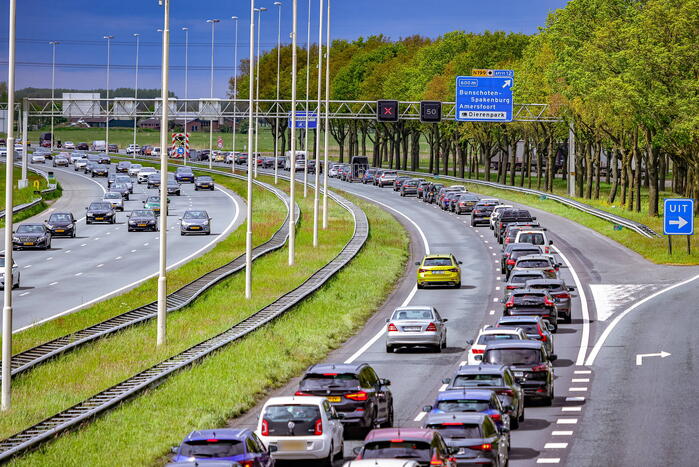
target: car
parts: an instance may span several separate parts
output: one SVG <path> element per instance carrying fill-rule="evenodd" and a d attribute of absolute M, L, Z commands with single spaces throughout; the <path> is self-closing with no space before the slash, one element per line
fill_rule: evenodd
<path fill-rule="evenodd" d="M 81 142 L 76 145 L 76 149 L 79 150 L 83 151 L 87 151 L 89 150 L 89 146 L 88 143 L 84 142 Z"/>
<path fill-rule="evenodd" d="M 190 167 L 178 167 L 175 173 L 174 178 L 179 183 L 189 182 L 187 183 L 194 183 L 195 175 Z"/>
<path fill-rule="evenodd" d="M 151 156 L 159 157 L 161 155 L 161 151 L 160 147 L 153 147 L 150 153 Z"/>
<path fill-rule="evenodd" d="M 449 447 L 439 432 L 428 428 L 385 428 L 372 430 L 364 440 L 362 446 L 355 448 L 356 460 L 392 459 L 411 460 L 417 461 L 420 466 L 433 466 L 456 467 L 456 462 L 453 456 L 457 451 Z"/>
<path fill-rule="evenodd" d="M 225 158 L 224 162 L 227 164 L 233 164 L 237 153 L 229 152 L 228 152 L 225 157 Z"/>
<path fill-rule="evenodd" d="M 361 460 L 351 460 L 344 463 L 342 467 L 420 467 L 421 464 L 413 460 L 402 459 L 385 459 L 377 460 L 373 459 Z"/>
<path fill-rule="evenodd" d="M 503 316 L 539 316 L 552 324 L 552 331 L 556 333 L 558 317 L 557 310 L 553 297 L 549 294 L 547 290 L 532 290 L 524 288 L 512 291 L 502 302 L 504 305 Z"/>
<path fill-rule="evenodd" d="M 535 228 L 545 230 L 538 223 L 534 222 L 529 223 L 523 222 L 515 222 L 507 225 L 503 234 L 503 248 L 507 245 L 511 243 L 515 243 L 517 235 L 521 230 Z"/>
<path fill-rule="evenodd" d="M 93 168 L 99 164 L 95 161 L 89 160 L 88 158 L 87 163 L 84 167 L 84 174 L 86 174 L 91 173 Z"/>
<path fill-rule="evenodd" d="M 394 180 L 393 187 L 393 191 L 400 192 L 400 189 L 402 185 L 405 181 L 410 179 L 412 177 L 406 176 L 396 176 Z"/>
<path fill-rule="evenodd" d="M 440 189 L 440 190 L 437 194 L 436 198 L 436 202 L 440 208 L 444 210 L 448 207 L 444 201 L 445 197 L 446 197 L 447 193 L 451 193 L 451 195 L 456 195 L 455 191 L 456 192 L 464 192 L 466 191 L 465 187 L 459 185 L 444 187 Z"/>
<path fill-rule="evenodd" d="M 453 211 L 458 215 L 463 213 L 470 214 L 481 199 L 478 196 L 471 193 L 463 193 L 455 198 Z"/>
<path fill-rule="evenodd" d="M 375 185 L 381 188 L 385 186 L 390 186 L 394 184 L 398 176 L 396 171 L 392 170 L 383 170 L 379 176 L 375 179 Z"/>
<path fill-rule="evenodd" d="M 426 192 L 423 196 L 423 201 L 429 203 L 435 203 L 435 198 L 440 189 L 444 187 L 444 184 L 438 183 L 434 183 L 429 186 Z"/>
<path fill-rule="evenodd" d="M 92 177 L 100 176 L 107 177 L 109 173 L 109 168 L 107 165 L 101 164 L 97 164 L 93 166 L 92 167 L 90 171 Z"/>
<path fill-rule="evenodd" d="M 46 160 L 46 158 L 43 154 L 39 154 L 33 153 L 30 160 L 31 163 L 38 164 L 38 163 L 45 164 Z"/>
<path fill-rule="evenodd" d="M 524 242 L 529 243 L 540 246 L 543 248 L 545 254 L 550 254 L 551 250 L 550 246 L 553 245 L 553 241 L 548 239 L 546 229 L 537 228 L 539 229 L 524 229 L 519 231 L 514 241 L 517 242 Z"/>
<path fill-rule="evenodd" d="M 74 164 L 77 160 L 85 158 L 85 155 L 82 153 L 78 152 L 74 152 L 69 154 L 68 158 L 70 162 L 70 163 Z"/>
<path fill-rule="evenodd" d="M 46 227 L 53 237 L 64 236 L 71 237 L 75 237 L 77 233 L 77 221 L 71 212 L 54 212 L 44 221 Z"/>
<path fill-rule="evenodd" d="M 462 262 L 457 260 L 453 254 L 433 254 L 425 256 L 421 262 L 416 262 L 415 265 L 419 266 L 417 270 L 417 288 L 422 288 L 427 285 L 445 285 L 450 284 L 455 288 L 461 288 L 461 270 L 460 266 Z"/>
<path fill-rule="evenodd" d="M 271 397 L 263 405 L 255 433 L 270 450 L 275 460 L 320 460 L 329 466 L 337 457 L 342 457 L 344 450 L 344 429 L 340 417 L 330 403 L 325 397 L 311 396 L 290 396 L 285 397 Z"/>
<path fill-rule="evenodd" d="M 430 182 L 426 181 L 421 181 L 418 185 L 417 191 L 417 195 L 418 199 L 422 199 L 424 194 L 425 189 L 430 185 Z"/>
<path fill-rule="evenodd" d="M 167 194 L 170 195 L 181 196 L 181 187 L 179 183 L 175 180 L 173 179 L 168 179 L 167 186 Z"/>
<path fill-rule="evenodd" d="M 332 178 L 336 178 L 338 174 L 339 164 L 332 164 L 329 169 L 328 172 L 328 177 Z"/>
<path fill-rule="evenodd" d="M 116 175 L 116 173 L 110 172 L 107 177 L 107 187 L 110 188 L 115 181 Z"/>
<path fill-rule="evenodd" d="M 400 347 L 430 347 L 434 352 L 439 352 L 446 347 L 447 337 L 446 319 L 441 317 L 436 309 L 430 306 L 408 306 L 395 309 L 391 317 L 385 320 L 387 324 L 386 343 L 386 352 L 390 353 Z"/>
<path fill-rule="evenodd" d="M 160 173 L 153 167 L 143 167 L 141 168 L 140 168 L 136 175 L 138 184 L 146 183 L 148 181 L 148 177 L 152 174 L 156 174 Z"/>
<path fill-rule="evenodd" d="M 151 154 L 153 147 L 150 145 L 142 145 L 139 152 L 142 155 L 151 155 Z"/>
<path fill-rule="evenodd" d="M 120 211 L 124 211 L 124 200 L 121 193 L 113 191 L 108 191 L 103 196 L 103 201 L 110 203 L 115 210 Z"/>
<path fill-rule="evenodd" d="M 212 177 L 206 175 L 196 176 L 194 183 L 195 187 L 195 191 L 203 190 L 205 189 L 213 191 L 214 189 L 214 181 Z"/>
<path fill-rule="evenodd" d="M 20 287 L 21 278 L 20 276 L 21 274 L 18 267 L 17 263 L 13 259 L 12 270 L 12 288 Z M 5 283 L 5 258 L 4 254 L 0 254 L 0 288 L 4 289 Z"/>
<path fill-rule="evenodd" d="M 468 365 L 478 365 L 482 360 L 482 355 L 486 346 L 490 342 L 495 342 L 503 340 L 526 340 L 528 338 L 524 330 L 519 328 L 499 328 L 490 326 L 486 326 L 480 330 L 475 340 L 467 340 L 469 347 L 467 358 Z"/>
<path fill-rule="evenodd" d="M 491 213 L 489 224 L 491 230 L 494 230 L 495 223 L 502 212 L 506 210 L 513 209 L 512 205 L 505 204 L 501 204 L 494 207 Z"/>
<path fill-rule="evenodd" d="M 122 198 L 122 211 L 123 209 L 123 201 L 128 201 L 130 196 L 128 185 L 124 183 L 115 183 L 110 187 L 110 191 L 118 193 Z"/>
<path fill-rule="evenodd" d="M 510 418 L 503 407 L 496 393 L 489 389 L 482 389 L 463 388 L 459 389 L 446 389 L 438 393 L 433 405 L 428 405 L 423 407 L 423 411 L 430 414 L 474 412 L 483 413 L 490 416 L 500 429 L 504 427 L 509 430 L 510 428 Z"/>
<path fill-rule="evenodd" d="M 186 210 L 180 218 L 180 232 L 183 236 L 190 233 L 202 233 L 206 235 L 211 235 L 211 219 L 206 210 Z"/>
<path fill-rule="evenodd" d="M 368 363 L 353 363 L 349 364 L 331 363 L 322 363 L 309 367 L 302 378 L 295 394 L 297 396 L 325 396 L 336 412 L 340 415 L 343 425 L 369 430 L 377 426 L 392 427 L 394 419 L 393 398 L 389 387 L 391 381 L 379 378 L 375 370 Z"/>
<path fill-rule="evenodd" d="M 127 146 L 126 151 L 125 149 L 126 154 L 138 154 L 140 151 L 140 146 L 132 143 Z"/>
<path fill-rule="evenodd" d="M 47 250 L 51 248 L 52 235 L 44 224 L 32 223 L 25 223 L 18 226 L 12 238 L 13 250 L 18 250 L 28 248 L 42 249 Z"/>
<path fill-rule="evenodd" d="M 377 173 L 377 169 L 369 169 L 364 172 L 364 176 L 361 179 L 361 183 L 365 184 L 369 183 L 374 184 L 374 180 Z"/>
<path fill-rule="evenodd" d="M 159 216 L 161 212 L 160 196 L 148 196 L 143 202 L 143 208 L 147 210 L 152 210 L 155 214 Z"/>
<path fill-rule="evenodd" d="M 503 316 L 497 321 L 496 328 L 521 328 L 527 335 L 530 340 L 536 340 L 542 342 L 545 346 L 548 353 L 553 353 L 554 349 L 553 336 L 549 328 L 552 325 L 538 316 Z"/>
<path fill-rule="evenodd" d="M 522 288 L 528 280 L 537 279 L 545 279 L 546 275 L 542 271 L 538 270 L 525 270 L 511 273 L 510 274 L 507 282 L 505 288 L 506 293 L 513 290 Z"/>
<path fill-rule="evenodd" d="M 504 248 L 501 260 L 501 273 L 506 275 L 508 279 L 510 272 L 516 263 L 517 259 L 524 256 L 540 254 L 542 253 L 541 247 L 526 243 L 510 243 Z"/>
<path fill-rule="evenodd" d="M 68 167 L 70 163 L 67 157 L 61 154 L 59 154 L 53 158 L 52 166 L 55 167 Z"/>
<path fill-rule="evenodd" d="M 149 173 L 146 180 L 147 186 L 147 188 L 159 188 L 161 184 L 161 177 L 160 173 Z"/>
<path fill-rule="evenodd" d="M 511 272 L 512 273 L 524 271 L 526 272 L 535 271 L 540 271 L 544 274 L 546 278 L 554 279 L 558 277 L 558 272 L 560 268 L 561 264 L 556 262 L 551 255 L 536 254 L 532 255 L 519 256 L 516 260 Z"/>
<path fill-rule="evenodd" d="M 456 413 L 454 414 L 436 414 L 428 416 L 425 422 L 425 427 L 439 432 L 445 440 L 449 448 L 455 451 L 453 455 L 457 466 L 476 465 L 486 465 L 501 467 L 509 465 L 510 438 L 508 429 L 499 429 L 490 416 L 479 413 Z"/>
<path fill-rule="evenodd" d="M 112 206 L 111 202 L 95 201 L 90 204 L 86 209 L 86 224 L 91 224 L 96 222 L 100 222 L 114 224 L 116 221 L 116 213 Z"/>
<path fill-rule="evenodd" d="M 565 323 L 572 323 L 571 300 L 572 297 L 570 292 L 575 291 L 575 286 L 567 286 L 565 282 L 561 279 L 536 279 L 534 280 L 529 280 L 525 282 L 525 288 L 532 290 L 546 290 L 554 300 L 556 307 L 558 316 Z"/>
<path fill-rule="evenodd" d="M 78 159 L 74 161 L 73 166 L 74 164 L 74 170 L 76 171 L 83 170 L 87 167 L 88 161 L 86 158 L 81 158 L 83 159 Z"/>
<path fill-rule="evenodd" d="M 400 196 L 405 197 L 411 195 L 417 195 L 417 188 L 420 181 L 411 179 L 409 180 L 405 180 L 401 185 L 400 192 Z"/>
<path fill-rule="evenodd" d="M 557 355 L 548 353 L 543 343 L 530 340 L 500 342 L 487 345 L 482 362 L 490 364 L 505 365 L 510 367 L 517 382 L 522 388 L 526 397 L 542 399 L 546 405 L 551 405 L 555 396 L 554 385 L 554 372 L 552 362 L 557 359 Z"/>
<path fill-rule="evenodd" d="M 139 172 L 144 168 L 141 164 L 131 164 L 127 172 L 129 176 L 137 176 Z"/>
<path fill-rule="evenodd" d="M 63 145 L 64 148 L 66 149 L 70 149 L 72 150 L 76 148 L 75 145 L 75 143 L 71 141 L 66 141 Z"/>
<path fill-rule="evenodd" d="M 108 152 L 117 153 L 118 153 L 119 149 L 117 144 L 111 143 L 108 146 Z"/>
<path fill-rule="evenodd" d="M 508 224 L 513 223 L 531 222 L 537 219 L 536 217 L 531 215 L 529 211 L 525 209 L 509 209 L 503 211 L 498 217 L 494 226 L 494 234 L 499 243 L 503 243 L 503 234 Z"/>
<path fill-rule="evenodd" d="M 487 202 L 482 200 L 474 206 L 471 212 L 471 227 L 475 227 L 482 224 L 489 224 L 491 219 L 492 213 L 495 208 L 498 204 Z"/>
<path fill-rule="evenodd" d="M 173 449 L 174 455 L 173 462 L 202 462 L 202 465 L 208 465 L 209 462 L 222 460 L 235 461 L 247 467 L 273 467 L 275 463 L 271 453 L 253 431 L 249 429 L 225 428 L 201 430 L 193 431 L 187 435 L 180 445 Z"/>
<path fill-rule="evenodd" d="M 453 191 L 446 192 L 442 202 L 443 210 L 448 211 L 454 211 L 457 199 L 460 197 L 461 193 Z"/>
<path fill-rule="evenodd" d="M 127 222 L 127 232 L 140 231 L 151 231 L 155 232 L 158 230 L 157 219 L 155 212 L 149 209 L 143 209 L 139 210 L 134 210 L 129 214 Z"/>
<path fill-rule="evenodd" d="M 237 164 L 247 164 L 248 158 L 248 157 L 247 153 L 236 153 L 234 157 L 234 162 Z"/>
<path fill-rule="evenodd" d="M 500 401 L 503 408 L 510 418 L 510 428 L 515 429 L 519 428 L 519 422 L 524 420 L 525 414 L 524 392 L 517 382 L 510 368 L 503 365 L 492 365 L 483 363 L 483 364 L 460 366 L 453 378 L 445 378 L 442 382 L 449 385 L 446 390 L 470 388 L 493 390 Z"/>
<path fill-rule="evenodd" d="M 114 179 L 113 185 L 119 184 L 123 184 L 127 186 L 128 190 L 129 193 L 133 193 L 133 182 L 131 178 L 127 175 L 119 175 L 117 174 Z M 128 195 L 124 198 L 128 200 Z"/>
<path fill-rule="evenodd" d="M 128 173 L 128 170 L 132 164 L 130 161 L 121 161 L 117 164 L 115 169 L 117 173 Z"/>

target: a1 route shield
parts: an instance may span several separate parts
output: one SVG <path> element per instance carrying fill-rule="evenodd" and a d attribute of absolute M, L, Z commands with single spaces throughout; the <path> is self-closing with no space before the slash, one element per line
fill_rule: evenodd
<path fill-rule="evenodd" d="M 458 76 L 456 80 L 456 120 L 474 122 L 511 122 L 513 114 L 513 100 L 512 93 L 513 77 L 474 77 Z"/>

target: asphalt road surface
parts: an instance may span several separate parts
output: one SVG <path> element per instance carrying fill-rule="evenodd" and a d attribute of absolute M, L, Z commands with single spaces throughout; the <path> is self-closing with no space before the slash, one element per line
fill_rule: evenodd
<path fill-rule="evenodd" d="M 134 192 L 125 204 L 125 211 L 117 213 L 117 224 L 98 224 L 86 225 L 84 219 L 85 208 L 92 200 L 99 200 L 106 189 L 106 177 L 91 178 L 69 168 L 46 168 L 38 163 L 37 168 L 53 171 L 63 188 L 63 196 L 52 205 L 49 211 L 22 222 L 41 222 L 49 217 L 50 212 L 70 211 L 79 219 L 76 238 L 53 238 L 51 250 L 15 251 L 14 256 L 21 275 L 21 285 L 14 293 L 14 316 L 13 327 L 15 331 L 45 320 L 69 313 L 132 288 L 156 274 L 158 269 L 159 232 L 127 232 L 126 217 L 131 210 L 141 208 L 146 196 L 159 194 L 157 189 L 147 189 L 145 184 L 134 184 Z M 219 187 L 215 191 L 195 192 L 192 184 L 182 184 L 182 196 L 172 196 L 168 218 L 168 268 L 176 267 L 210 249 L 244 221 L 244 203 L 237 195 Z M 179 236 L 179 217 L 186 209 L 206 209 L 212 218 L 212 236 Z"/>

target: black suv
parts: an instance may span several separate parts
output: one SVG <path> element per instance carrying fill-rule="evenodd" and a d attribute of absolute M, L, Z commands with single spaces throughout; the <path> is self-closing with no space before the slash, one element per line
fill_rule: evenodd
<path fill-rule="evenodd" d="M 489 225 L 490 218 L 493 210 L 497 203 L 491 202 L 478 202 L 473 208 L 471 212 L 471 226 L 474 227 L 480 224 L 484 224 Z"/>
<path fill-rule="evenodd" d="M 488 344 L 485 350 L 483 359 L 484 363 L 509 366 L 511 369 L 518 384 L 523 388 L 525 396 L 543 399 L 546 405 L 551 405 L 554 397 L 554 372 L 552 362 L 558 359 L 556 355 L 547 353 L 543 343 L 538 341 L 510 340 L 511 341 Z"/>
<path fill-rule="evenodd" d="M 390 380 L 380 379 L 373 368 L 368 363 L 346 364 L 328 364 L 312 365 L 306 372 L 298 387 L 297 396 L 325 396 L 338 413 L 342 414 L 342 420 L 344 424 L 357 426 L 369 430 L 378 425 L 389 427 L 393 425 L 394 415 L 392 394 L 389 388 Z"/>
<path fill-rule="evenodd" d="M 508 224 L 518 222 L 529 223 L 537 219 L 533 216 L 532 216 L 528 210 L 518 209 L 507 209 L 498 217 L 496 227 L 495 225 L 494 233 L 499 243 L 502 243 L 502 240 L 505 229 Z"/>

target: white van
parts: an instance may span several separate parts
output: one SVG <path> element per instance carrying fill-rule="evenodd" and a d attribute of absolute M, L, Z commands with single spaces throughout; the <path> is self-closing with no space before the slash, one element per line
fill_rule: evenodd
<path fill-rule="evenodd" d="M 90 150 L 95 151 L 106 151 L 106 141 L 102 140 L 96 140 L 91 143 Z"/>

